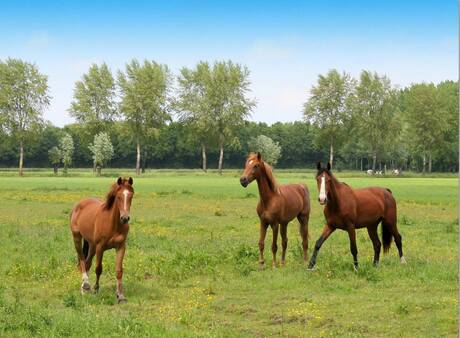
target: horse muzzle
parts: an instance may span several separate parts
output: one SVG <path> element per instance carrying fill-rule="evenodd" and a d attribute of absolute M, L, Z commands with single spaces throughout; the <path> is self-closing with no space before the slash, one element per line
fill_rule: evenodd
<path fill-rule="evenodd" d="M 322 198 L 318 198 L 318 203 L 319 201 L 320 205 L 326 205 L 327 203 L 327 198 L 321 199 Z"/>
<path fill-rule="evenodd" d="M 247 178 L 248 177 L 241 177 L 240 179 L 240 183 L 245 189 L 248 186 L 249 182 Z"/>
<path fill-rule="evenodd" d="M 127 224 L 129 222 L 130 218 L 130 216 L 128 215 L 124 215 L 120 217 L 120 222 L 123 224 Z"/>

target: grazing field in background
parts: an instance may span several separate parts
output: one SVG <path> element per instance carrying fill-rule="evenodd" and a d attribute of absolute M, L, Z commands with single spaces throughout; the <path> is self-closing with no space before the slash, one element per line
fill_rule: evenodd
<path fill-rule="evenodd" d="M 354 274 L 347 233 L 336 231 L 320 250 L 316 271 L 307 272 L 301 258 L 302 253 L 297 221 L 289 223 L 287 262 L 286 268 L 258 270 L 258 218 L 255 211 L 258 195 L 255 182 L 245 189 L 238 184 L 239 171 L 228 171 L 222 176 L 191 171 L 151 172 L 140 178 L 134 177 L 135 196 L 132 204 L 131 224 L 124 267 L 124 288 L 128 304 L 116 305 L 115 255 L 113 250 L 105 253 L 100 293 L 80 295 L 81 277 L 76 266 L 76 256 L 69 228 L 69 215 L 72 207 L 79 199 L 90 196 L 103 197 L 117 176 L 131 173 L 121 170 L 106 172 L 109 177 L 93 178 L 90 171 L 76 171 L 69 177 L 50 177 L 47 172 L 26 172 L 26 177 L 18 178 L 9 173 L 0 173 L 0 336 L 160 336 L 262 336 L 277 335 L 300 336 L 403 336 L 458 336 L 458 259 L 457 178 L 453 176 L 441 178 L 380 178 L 340 172 L 337 177 L 354 187 L 377 185 L 390 188 L 398 201 L 399 223 L 407 265 L 400 265 L 394 242 L 388 255 L 382 257 L 378 269 L 372 266 L 373 249 L 366 230 L 357 230 L 360 271 Z M 317 190 L 313 172 L 274 171 L 279 183 L 304 182 L 310 189 L 312 208 L 310 223 L 309 256 L 324 224 L 322 209 L 317 202 Z M 270 263 L 271 229 L 266 244 L 266 261 Z M 92 286 L 95 279 L 93 268 L 89 274 Z"/>

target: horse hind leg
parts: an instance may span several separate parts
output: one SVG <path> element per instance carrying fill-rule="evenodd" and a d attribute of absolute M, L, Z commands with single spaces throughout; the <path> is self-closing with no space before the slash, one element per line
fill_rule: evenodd
<path fill-rule="evenodd" d="M 309 218 L 308 215 L 304 215 L 300 214 L 297 217 L 297 218 L 299 222 L 299 232 L 302 240 L 303 258 L 304 262 L 306 263 L 308 259 L 308 222 Z"/>
<path fill-rule="evenodd" d="M 369 236 L 373 244 L 374 252 L 374 260 L 373 262 L 374 266 L 378 266 L 381 249 L 381 242 L 378 236 L 377 229 L 378 223 L 373 226 L 371 226 L 367 228 Z"/>
<path fill-rule="evenodd" d="M 401 264 L 406 264 L 406 261 L 403 254 L 402 241 L 402 237 L 399 232 L 396 225 L 396 222 L 387 222 L 389 221 L 384 219 L 382 223 L 382 232 L 388 231 L 390 234 L 394 239 L 398 252 L 400 259 Z M 390 240 L 391 242 L 391 238 L 390 236 Z"/>
<path fill-rule="evenodd" d="M 281 236 L 282 240 L 282 254 L 281 265 L 284 266 L 285 266 L 285 258 L 288 241 L 287 234 L 287 223 L 285 224 L 281 224 L 280 231 Z"/>
<path fill-rule="evenodd" d="M 80 233 L 78 232 L 72 232 L 74 243 L 78 258 L 80 271 L 81 271 L 82 275 L 81 294 L 85 293 L 91 290 L 91 288 L 89 282 L 89 278 L 87 274 L 85 261 L 85 257 L 83 252 L 82 241 L 82 237 Z"/>

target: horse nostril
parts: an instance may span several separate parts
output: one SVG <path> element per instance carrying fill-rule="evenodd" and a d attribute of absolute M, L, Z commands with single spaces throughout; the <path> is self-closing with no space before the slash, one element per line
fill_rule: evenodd
<path fill-rule="evenodd" d="M 126 218 L 126 221 L 129 221 L 130 219 L 130 217 L 128 215 Z"/>

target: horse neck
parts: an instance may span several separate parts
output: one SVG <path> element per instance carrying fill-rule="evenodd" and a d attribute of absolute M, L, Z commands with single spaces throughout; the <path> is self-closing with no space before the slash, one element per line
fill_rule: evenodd
<path fill-rule="evenodd" d="M 275 195 L 275 192 L 273 191 L 269 182 L 269 179 L 267 175 L 263 169 L 261 177 L 258 178 L 257 181 L 260 199 L 263 201 L 264 205 L 267 205 L 268 201 Z"/>
<path fill-rule="evenodd" d="M 331 174 L 331 189 L 330 193 L 332 198 L 330 202 L 332 202 L 332 207 L 336 207 L 338 209 L 340 206 L 340 201 L 341 197 L 340 190 L 341 183 Z"/>
<path fill-rule="evenodd" d="M 116 198 L 112 205 L 112 207 L 109 211 L 110 218 L 109 223 L 110 224 L 115 228 L 117 228 L 120 224 L 120 214 L 118 206 L 118 201 Z"/>

